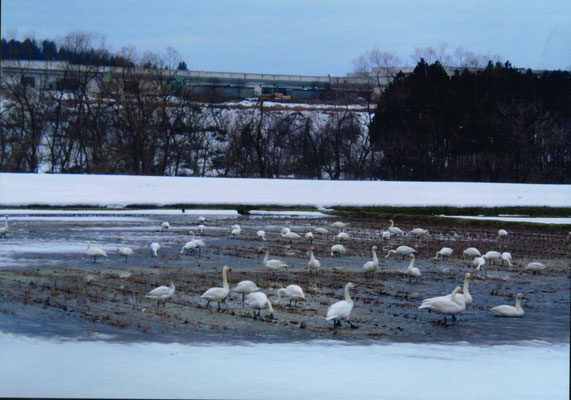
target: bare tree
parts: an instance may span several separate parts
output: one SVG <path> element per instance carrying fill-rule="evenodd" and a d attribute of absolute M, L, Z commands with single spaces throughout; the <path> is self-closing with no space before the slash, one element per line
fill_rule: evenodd
<path fill-rule="evenodd" d="M 46 117 L 49 103 L 45 97 L 45 93 L 38 88 L 36 83 L 29 81 L 23 76 L 17 76 L 5 74 L 1 74 L 0 78 L 2 82 L 2 96 L 5 100 L 3 106 L 5 110 L 1 115 L 0 127 L 2 132 L 2 152 L 0 168 L 2 171 L 15 172 L 37 172 L 41 161 L 41 145 L 45 130 Z M 28 62 L 23 61 L 22 66 Z"/>
<path fill-rule="evenodd" d="M 431 46 L 424 48 L 416 48 L 412 56 L 412 60 L 415 65 L 423 58 L 428 64 L 432 64 L 438 61 L 441 65 L 446 67 L 451 65 L 452 61 L 452 56 L 447 53 L 448 45 L 446 42 L 441 42 L 436 48 Z"/>
<path fill-rule="evenodd" d="M 377 97 L 382 91 L 395 76 L 398 72 L 401 61 L 394 53 L 383 51 L 376 48 L 362 55 L 353 61 L 354 69 L 355 73 L 360 77 L 364 89 L 371 92 Z"/>

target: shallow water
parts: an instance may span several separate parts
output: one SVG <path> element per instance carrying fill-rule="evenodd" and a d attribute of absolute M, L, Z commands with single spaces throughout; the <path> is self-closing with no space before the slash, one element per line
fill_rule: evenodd
<path fill-rule="evenodd" d="M 39 334 L 38 322 L 50 327 L 50 336 L 73 337 L 78 327 L 88 332 L 81 321 L 107 319 L 110 314 L 120 326 L 145 327 L 137 335 L 144 340 L 201 342 L 212 336 L 224 340 L 237 336 L 250 340 L 259 338 L 266 342 L 341 337 L 349 341 L 446 342 L 464 340 L 473 343 L 495 343 L 538 339 L 553 342 L 569 342 L 569 274 L 560 266 L 570 259 L 556 254 L 560 269 L 535 277 L 517 270 L 495 267 L 490 270 L 487 280 L 473 279 L 470 288 L 475 301 L 453 326 L 437 324 L 441 317 L 418 309 L 421 299 L 447 293 L 463 281 L 465 273 L 474 269 L 456 257 L 449 262 L 431 262 L 436 247 L 451 245 L 456 253 L 469 245 L 510 248 L 516 261 L 533 244 L 545 249 L 544 242 L 555 252 L 568 251 L 564 237 L 555 247 L 555 235 L 545 236 L 526 231 L 513 232 L 514 239 L 498 242 L 496 233 L 436 226 L 430 238 L 401 237 L 385 243 L 378 239 L 379 228 L 386 227 L 386 221 L 351 219 L 346 229 L 355 240 L 348 243 L 349 253 L 341 258 L 330 258 L 329 248 L 337 231 L 330 225 L 336 218 L 314 215 L 263 214 L 247 217 L 232 213 L 184 213 L 169 209 L 170 214 L 152 212 L 81 210 L 50 212 L 19 210 L 11 214 L 9 238 L 0 241 L 0 270 L 23 268 L 20 275 L 3 274 L 6 300 L 0 307 L 0 329 L 26 334 Z M 232 294 L 227 303 L 227 313 L 212 313 L 204 309 L 200 296 L 207 288 L 220 283 L 219 271 L 224 264 L 232 267 L 231 286 L 241 279 L 254 279 L 273 300 L 277 287 L 292 283 L 300 284 L 309 296 L 294 311 L 284 307 L 276 308 L 277 323 L 258 324 L 247 318 L 251 315 Z M 349 278 L 360 285 L 354 292 L 355 308 L 352 315 L 361 330 L 332 332 L 324 319 L 328 305 L 342 297 L 343 287 Z M 317 277 L 307 275 L 308 242 L 290 244 L 278 235 L 282 227 L 287 226 L 299 233 L 307 232 L 314 225 L 327 226 L 330 235 L 317 235 L 314 242 L 316 257 L 322 261 L 323 273 Z M 177 304 L 161 315 L 143 310 L 153 305 L 140 298 L 156 285 L 168 283 L 167 269 L 177 273 Z M 400 244 L 410 244 L 419 250 L 415 265 L 424 273 L 419 282 L 411 284 L 401 275 L 409 260 L 383 258 L 380 252 Z M 203 214 L 207 217 L 204 239 L 208 245 L 201 255 L 179 255 L 182 245 L 191 238 L 187 231 L 197 229 L 198 217 Z M 525 293 L 523 319 L 501 319 L 492 317 L 488 309 L 501 304 L 513 304 L 513 297 L 520 291 Z M 272 256 L 288 262 L 290 270 L 270 279 L 261 262 L 265 247 L 270 247 Z M 378 245 L 381 275 L 369 280 L 359 270 L 370 257 L 372 244 Z M 109 256 L 94 263 L 83 254 L 87 240 L 106 251 Z M 127 243 L 136 253 L 125 262 L 117 253 L 120 236 L 127 237 Z M 239 238 L 229 237 L 228 227 L 238 222 L 244 228 Z M 160 322 L 165 316 L 179 322 L 176 328 L 165 329 Z M 162 243 L 158 258 L 152 257 L 149 246 L 154 240 Z M 263 242 L 256 237 L 256 230 L 266 229 L 268 240 Z M 172 224 L 168 231 L 159 231 L 160 223 L 166 220 Z M 134 278 L 126 281 L 116 276 L 121 272 L 129 272 Z M 114 328 L 130 341 L 133 337 L 124 329 Z M 49 309 L 60 312 L 51 318 Z M 59 267 L 53 273 L 47 267 Z M 42 306 L 49 299 L 50 307 Z M 26 272 L 37 275 L 25 277 Z"/>

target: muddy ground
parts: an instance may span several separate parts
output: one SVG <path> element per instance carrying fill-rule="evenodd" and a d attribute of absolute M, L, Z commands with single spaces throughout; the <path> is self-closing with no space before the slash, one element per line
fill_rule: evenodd
<path fill-rule="evenodd" d="M 189 238 L 188 230 L 196 230 L 197 215 L 119 215 L 114 218 L 95 215 L 90 221 L 78 216 L 30 218 L 11 218 L 11 233 L 0 244 L 0 324 L 2 331 L 62 337 L 96 338 L 103 334 L 124 341 L 235 342 L 243 340 L 268 341 L 301 341 L 317 339 L 335 339 L 355 342 L 372 341 L 499 343 L 533 339 L 560 342 L 569 342 L 571 262 L 570 241 L 557 229 L 510 228 L 508 238 L 497 239 L 497 227 L 465 224 L 456 226 L 445 219 L 435 220 L 429 225 L 409 217 L 394 222 L 405 231 L 421 226 L 432 232 L 429 238 L 398 237 L 384 243 L 379 232 L 388 226 L 388 221 L 358 218 L 340 219 L 349 224 L 344 230 L 352 237 L 346 244 L 349 253 L 339 258 L 330 257 L 329 249 L 338 230 L 330 225 L 339 218 L 272 215 L 238 216 L 209 216 L 204 233 L 199 235 L 208 245 L 200 254 L 180 255 L 179 251 Z M 241 295 L 231 294 L 219 312 L 214 303 L 208 308 L 200 295 L 210 287 L 222 286 L 222 265 L 230 265 L 229 281 L 231 287 L 243 279 L 253 280 L 275 303 L 277 289 L 295 283 L 304 289 L 307 299 L 289 308 L 287 298 L 274 307 L 274 318 L 269 318 L 264 310 L 260 319 L 254 319 L 250 309 L 241 305 Z M 466 272 L 472 273 L 470 291 L 475 301 L 454 323 L 442 324 L 442 317 L 417 308 L 423 298 L 446 294 L 462 283 Z M 461 258 L 462 249 L 472 246 L 482 250 L 511 251 L 515 266 L 489 265 L 486 277 Z M 350 292 L 355 304 L 351 320 L 360 329 L 351 329 L 346 324 L 336 329 L 324 318 L 329 305 L 343 298 L 343 288 L 349 280 L 358 286 Z M 280 237 L 279 230 L 286 225 L 302 235 L 314 226 L 325 226 L 331 231 L 328 235 L 315 234 L 314 251 L 322 266 L 320 274 L 309 274 L 307 267 L 309 244 L 304 240 L 288 241 Z M 383 258 L 387 251 L 402 244 L 412 246 L 418 250 L 416 265 L 423 273 L 418 282 L 411 282 L 402 273 L 410 262 L 399 258 Z M 514 303 L 517 292 L 524 293 L 524 318 L 495 318 L 488 310 L 493 306 Z M 168 285 L 172 270 L 177 294 L 163 308 L 143 296 L 157 285 Z M 263 250 L 270 247 L 272 257 L 288 261 L 289 269 L 274 274 L 263 268 Z M 361 265 L 370 259 L 372 245 L 379 246 L 380 272 L 368 277 L 361 272 Z M 108 257 L 94 264 L 84 254 L 86 239 L 108 251 Z M 125 262 L 114 250 L 119 246 L 118 236 L 125 236 L 136 253 Z M 536 276 L 523 270 L 529 261 L 542 261 L 548 268 Z M 433 261 L 432 256 L 443 246 L 454 248 L 454 253 L 448 261 Z M 162 247 L 157 258 L 151 257 L 149 247 L 151 241 L 159 241 Z M 229 237 L 229 226 L 236 223 L 241 224 L 242 232 L 238 238 Z M 163 233 L 158 229 L 162 220 L 169 220 L 171 228 Z M 256 238 L 257 229 L 267 230 L 267 242 Z"/>

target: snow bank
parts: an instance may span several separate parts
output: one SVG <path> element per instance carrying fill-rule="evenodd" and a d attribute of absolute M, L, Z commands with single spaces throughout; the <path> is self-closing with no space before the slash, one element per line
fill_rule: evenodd
<path fill-rule="evenodd" d="M 321 207 L 340 205 L 363 206 L 383 205 L 394 206 L 436 206 L 440 205 L 464 207 L 469 206 L 538 206 L 567 207 L 571 205 L 571 185 L 476 183 L 448 182 L 338 181 L 271 179 L 205 178 L 102 175 L 30 174 L 1 173 L 0 178 L 0 206 L 35 205 L 64 205 L 121 206 L 130 204 L 165 205 L 180 203 L 191 204 L 233 204 L 256 205 L 268 204 L 285 205 L 307 205 Z"/>
<path fill-rule="evenodd" d="M 104 341 L 58 341 L 0 334 L 0 344 L 5 362 L 0 363 L 0 396 L 28 397 L 197 398 L 348 399 L 352 398 L 447 399 L 567 399 L 569 390 L 569 344 L 529 343 L 525 345 L 487 346 L 428 344 L 343 345 L 335 342 L 237 345 L 211 344 L 196 345 L 153 343 L 124 344 Z"/>

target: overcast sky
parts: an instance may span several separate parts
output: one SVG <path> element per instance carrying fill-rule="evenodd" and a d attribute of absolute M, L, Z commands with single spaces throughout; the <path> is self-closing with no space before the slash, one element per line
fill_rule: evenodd
<path fill-rule="evenodd" d="M 72 31 L 88 31 L 104 36 L 106 45 L 111 51 L 118 51 L 125 46 L 135 46 L 140 53 L 147 50 L 162 53 L 170 46 L 176 49 L 192 70 L 322 75 L 331 74 L 339 76 L 353 71 L 353 59 L 373 48 L 396 53 L 406 66 L 413 64 L 411 56 L 416 48 L 436 47 L 445 42 L 450 53 L 460 46 L 475 53 L 487 55 L 500 55 L 502 60 L 509 60 L 515 67 L 558 69 L 571 69 L 571 1 L 483 0 L 416 1 L 380 0 L 374 1 L 296 0 L 284 1 L 262 0 L 120 0 L 1 0 L 1 37 L 22 39 L 31 35 L 38 39 L 57 39 Z"/>

